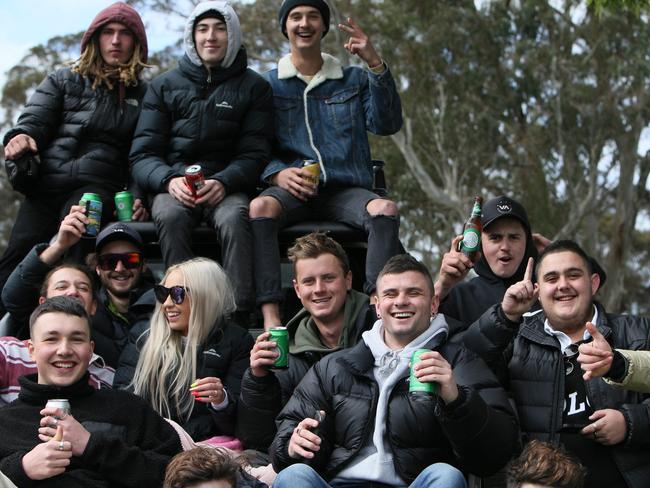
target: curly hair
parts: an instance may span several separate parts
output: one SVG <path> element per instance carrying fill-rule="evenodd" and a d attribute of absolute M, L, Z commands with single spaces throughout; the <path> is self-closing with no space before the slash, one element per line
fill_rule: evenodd
<path fill-rule="evenodd" d="M 532 483 L 557 488 L 583 488 L 586 469 L 577 461 L 560 448 L 547 443 L 532 439 L 525 447 L 519 457 L 511 462 L 507 468 L 507 488 L 519 488 L 525 483 Z"/>
<path fill-rule="evenodd" d="M 103 84 L 109 89 L 113 89 L 115 81 L 120 81 L 126 86 L 136 86 L 139 82 L 139 76 L 143 69 L 152 67 L 142 61 L 140 42 L 134 36 L 134 51 L 128 63 L 115 67 L 107 65 L 101 55 L 98 44 L 97 35 L 95 35 L 83 51 L 78 59 L 72 62 L 72 71 L 93 80 L 92 87 L 93 90 Z"/>

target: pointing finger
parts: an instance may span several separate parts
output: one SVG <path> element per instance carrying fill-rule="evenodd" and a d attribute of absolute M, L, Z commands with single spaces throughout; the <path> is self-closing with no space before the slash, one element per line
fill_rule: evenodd
<path fill-rule="evenodd" d="M 534 265 L 534 261 L 532 257 L 530 257 L 528 261 L 528 262 L 524 277 L 524 281 L 532 281 L 533 271 Z"/>

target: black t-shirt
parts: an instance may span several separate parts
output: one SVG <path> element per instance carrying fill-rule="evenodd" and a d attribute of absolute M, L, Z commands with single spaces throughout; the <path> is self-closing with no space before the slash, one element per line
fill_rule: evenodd
<path fill-rule="evenodd" d="M 564 352 L 565 386 L 565 392 L 563 414 L 563 424 L 560 439 L 566 450 L 575 456 L 587 468 L 586 487 L 595 488 L 626 488 L 627 486 L 614 462 L 610 447 L 602 445 L 592 438 L 580 433 L 581 429 L 593 422 L 588 418 L 594 411 L 590 404 L 585 383 L 582 377 L 582 371 L 577 360 L 579 342 L 566 348 Z"/>

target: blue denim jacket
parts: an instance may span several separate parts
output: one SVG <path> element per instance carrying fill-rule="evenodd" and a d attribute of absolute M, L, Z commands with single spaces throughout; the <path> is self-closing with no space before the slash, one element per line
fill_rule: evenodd
<path fill-rule="evenodd" d="M 262 179 L 268 181 L 269 177 L 288 167 L 301 167 L 303 159 L 312 159 L 320 162 L 323 186 L 346 187 L 356 186 L 372 189 L 372 166 L 367 131 L 380 135 L 390 135 L 399 131 L 402 125 L 401 104 L 392 75 L 387 68 L 380 76 L 357 67 L 342 68 L 340 62 L 330 55 L 323 54 L 324 63 L 320 71 L 309 82 L 295 69 L 288 54 L 279 61 L 278 68 L 265 74 L 273 90 L 275 114 L 275 142 L 272 159 L 263 172 Z"/>

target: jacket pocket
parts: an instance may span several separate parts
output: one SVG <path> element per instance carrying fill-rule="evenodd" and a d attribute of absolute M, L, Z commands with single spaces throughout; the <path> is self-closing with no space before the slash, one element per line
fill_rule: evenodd
<path fill-rule="evenodd" d="M 349 131 L 354 125 L 355 116 L 363 118 L 363 113 L 360 101 L 358 87 L 357 87 L 338 92 L 325 100 L 325 104 L 327 108 L 328 116 L 338 131 Z"/>

